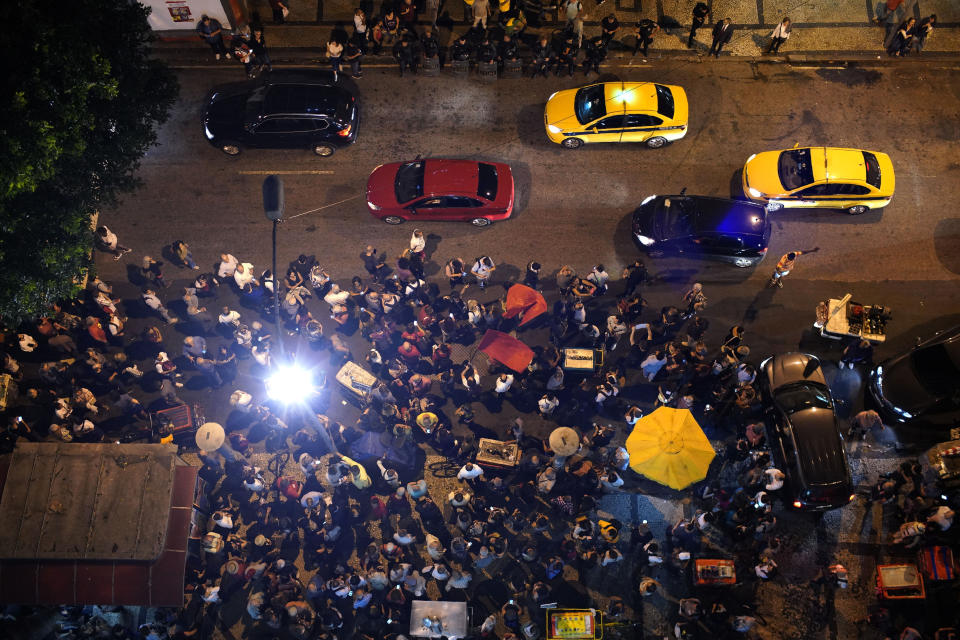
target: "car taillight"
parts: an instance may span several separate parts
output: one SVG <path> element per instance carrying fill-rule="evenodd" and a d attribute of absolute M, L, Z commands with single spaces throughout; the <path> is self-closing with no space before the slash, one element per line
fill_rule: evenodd
<path fill-rule="evenodd" d="M 337 132 L 337 135 L 341 137 L 347 137 L 351 134 L 352 126 L 348 125 L 344 128 Z"/>
<path fill-rule="evenodd" d="M 793 507 L 798 509 L 802 508 L 803 504 L 801 501 L 797 500 L 796 499 L 793 503 Z"/>

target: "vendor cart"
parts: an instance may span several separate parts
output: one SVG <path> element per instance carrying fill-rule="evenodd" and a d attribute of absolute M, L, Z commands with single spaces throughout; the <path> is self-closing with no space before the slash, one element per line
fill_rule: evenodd
<path fill-rule="evenodd" d="M 413 600 L 411 608 L 409 635 L 416 637 L 430 637 L 434 638 L 447 637 L 463 638 L 467 635 L 468 627 L 468 608 L 466 602 L 420 600 Z"/>
<path fill-rule="evenodd" d="M 562 350 L 561 366 L 565 372 L 592 375 L 601 370 L 604 364 L 605 352 L 601 349 L 566 348 Z"/>
<path fill-rule="evenodd" d="M 602 612 L 591 609 L 548 609 L 546 616 L 546 640 L 598 640 L 603 637 L 603 631 Z"/>
<path fill-rule="evenodd" d="M 736 584 L 736 576 L 734 562 L 729 559 L 713 559 L 699 558 L 695 560 L 694 571 L 694 581 L 697 586 L 732 585 Z"/>
<path fill-rule="evenodd" d="M 936 472 L 938 484 L 944 489 L 948 490 L 960 486 L 960 439 L 938 443 L 928 451 L 927 456 L 930 467 Z"/>
<path fill-rule="evenodd" d="M 377 380 L 375 376 L 352 361 L 347 361 L 336 374 L 336 379 L 347 396 L 359 404 L 366 404 L 369 400 L 369 394 L 373 387 L 377 384 Z"/>
<path fill-rule="evenodd" d="M 878 305 L 865 305 L 851 300 L 851 293 L 840 299 L 829 299 L 828 304 L 827 320 L 820 328 L 821 336 L 831 339 L 858 338 L 866 340 L 875 345 L 886 341 L 886 323 L 890 319 L 889 308 Z"/>
<path fill-rule="evenodd" d="M 485 438 L 480 438 L 478 442 L 478 449 L 476 455 L 476 464 L 489 469 L 511 469 L 517 466 L 522 452 L 516 441 L 502 441 Z"/>
<path fill-rule="evenodd" d="M 883 600 L 921 600 L 926 597 L 923 576 L 916 564 L 883 564 L 877 567 L 877 596 Z"/>

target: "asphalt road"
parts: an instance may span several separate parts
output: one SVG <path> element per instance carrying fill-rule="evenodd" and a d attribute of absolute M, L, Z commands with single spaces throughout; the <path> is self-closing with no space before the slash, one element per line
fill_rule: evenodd
<path fill-rule="evenodd" d="M 692 281 L 704 283 L 713 346 L 733 323 L 745 323 L 753 358 L 800 348 L 824 355 L 826 373 L 844 414 L 862 407 L 862 380 L 859 372 L 839 371 L 829 361 L 839 356 L 838 346 L 810 335 L 817 300 L 852 293 L 856 300 L 893 307 L 889 341 L 876 351 L 879 359 L 911 344 L 916 337 L 960 322 L 960 216 L 952 205 L 960 196 L 960 165 L 954 153 L 960 133 L 954 114 L 960 93 L 960 74 L 951 69 L 823 69 L 793 70 L 785 66 L 675 61 L 654 67 L 637 66 L 602 79 L 656 80 L 684 86 L 690 101 L 690 130 L 686 138 L 657 151 L 630 145 L 599 145 L 569 152 L 549 142 L 543 133 L 542 107 L 552 91 L 584 84 L 583 78 L 485 82 L 470 78 L 397 78 L 394 70 L 370 69 L 359 82 L 364 115 L 358 143 L 324 160 L 306 151 L 250 151 L 231 159 L 207 144 L 200 127 L 201 100 L 213 84 L 239 79 L 239 67 L 181 72 L 182 100 L 138 172 L 146 185 L 101 217 L 137 255 L 156 255 L 175 238 L 189 242 L 198 261 L 208 270 L 223 250 L 264 269 L 270 261 L 270 225 L 260 209 L 260 184 L 267 173 L 279 173 L 285 181 L 287 218 L 280 231 L 280 265 L 303 253 L 313 253 L 341 283 L 363 272 L 359 252 L 369 242 L 394 257 L 407 243 L 413 224 L 392 228 L 367 213 L 363 192 L 369 172 L 380 163 L 422 156 L 471 157 L 509 162 L 519 189 L 515 217 L 480 231 L 463 222 L 428 225 L 428 275 L 435 276 L 449 257 L 489 254 L 498 262 L 497 280 L 518 276 L 530 259 L 538 259 L 549 272 L 566 263 L 582 271 L 601 261 L 613 275 L 640 254 L 629 237 L 629 214 L 647 194 L 679 192 L 724 196 L 739 195 L 739 170 L 750 153 L 800 144 L 860 147 L 889 153 L 897 172 L 897 191 L 890 207 L 856 217 L 833 211 L 777 212 L 768 260 L 754 270 L 685 260 L 646 260 L 657 280 L 644 291 L 652 306 L 676 303 Z M 792 628 L 777 637 L 839 637 L 852 637 L 851 621 L 861 616 L 883 540 L 879 518 L 859 504 L 834 512 L 818 523 L 784 518 L 795 552 L 781 585 L 765 584 L 761 593 L 768 619 L 793 599 L 820 562 L 835 556 L 854 570 L 853 589 L 838 600 L 837 611 L 825 618 L 819 608 L 797 603 L 780 618 Z M 685 506 L 644 496 L 615 496 L 610 507 L 622 519 L 659 510 L 661 527 Z M 892 449 L 850 451 L 855 483 L 864 484 L 900 461 Z M 801 257 L 782 291 L 764 288 L 777 257 L 788 250 L 820 246 L 818 254 Z M 106 280 L 125 282 L 127 263 L 99 257 L 98 268 Z M 209 418 L 225 408 L 224 391 L 206 396 Z M 170 268 L 168 279 L 182 286 L 190 274 Z M 176 299 L 180 290 L 172 287 L 166 297 Z"/>

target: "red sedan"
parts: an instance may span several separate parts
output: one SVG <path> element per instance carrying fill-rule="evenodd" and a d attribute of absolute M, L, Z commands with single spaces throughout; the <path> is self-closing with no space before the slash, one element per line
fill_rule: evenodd
<path fill-rule="evenodd" d="M 509 218 L 512 212 L 514 199 L 514 184 L 511 170 L 508 164 L 467 160 L 429 159 L 386 164 L 377 167 L 369 177 L 367 189 L 367 204 L 372 214 L 389 224 L 400 224 L 405 221 L 459 220 L 468 221 L 479 227 L 487 226 L 492 222 Z"/>

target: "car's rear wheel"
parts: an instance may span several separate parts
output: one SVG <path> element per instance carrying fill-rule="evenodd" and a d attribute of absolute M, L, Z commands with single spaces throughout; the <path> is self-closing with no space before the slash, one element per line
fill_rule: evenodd
<path fill-rule="evenodd" d="M 747 258 L 736 258 L 733 263 L 736 267 L 745 268 L 753 266 L 755 264 L 753 259 Z"/>
<path fill-rule="evenodd" d="M 583 140 L 576 138 L 565 138 L 560 145 L 567 149 L 577 149 L 583 145 Z"/>
<path fill-rule="evenodd" d="M 333 146 L 325 144 L 319 144 L 313 146 L 313 151 L 317 156 L 324 157 L 328 157 L 334 155 L 335 149 Z"/>
<path fill-rule="evenodd" d="M 236 156 L 240 154 L 241 150 L 238 144 L 234 142 L 230 141 L 228 142 L 224 142 L 220 144 L 220 148 L 222 152 L 229 156 Z"/>
<path fill-rule="evenodd" d="M 474 218 L 471 220 L 471 224 L 477 227 L 485 227 L 491 225 L 491 220 L 484 218 Z"/>
<path fill-rule="evenodd" d="M 393 225 L 398 225 L 403 223 L 404 219 L 398 216 L 387 216 L 382 219 L 385 223 Z"/>
<path fill-rule="evenodd" d="M 855 205 L 847 209 L 848 214 L 853 215 L 860 215 L 864 213 L 868 210 L 868 207 L 864 205 Z"/>
<path fill-rule="evenodd" d="M 657 136 L 652 138 L 648 139 L 646 143 L 649 148 L 660 148 L 665 145 L 667 141 L 663 136 Z"/>

